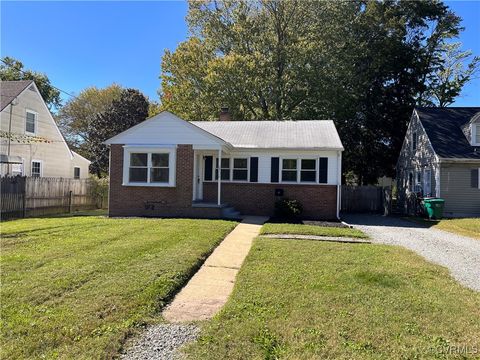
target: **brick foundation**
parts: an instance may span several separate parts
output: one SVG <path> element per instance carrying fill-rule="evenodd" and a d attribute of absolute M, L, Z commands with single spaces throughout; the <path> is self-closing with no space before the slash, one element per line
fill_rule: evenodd
<path fill-rule="evenodd" d="M 221 199 L 222 203 L 227 203 L 243 214 L 260 215 L 266 215 L 270 216 L 274 214 L 274 205 L 277 198 L 275 195 L 275 189 L 283 189 L 285 198 L 298 200 L 302 203 L 304 210 L 302 216 L 307 219 L 336 219 L 337 193 L 337 187 L 334 185 L 305 185 L 283 184 L 263 184 L 241 183 L 222 183 L 221 188 L 222 195 Z M 205 201 L 217 202 L 217 182 L 204 183 L 203 193 Z"/>

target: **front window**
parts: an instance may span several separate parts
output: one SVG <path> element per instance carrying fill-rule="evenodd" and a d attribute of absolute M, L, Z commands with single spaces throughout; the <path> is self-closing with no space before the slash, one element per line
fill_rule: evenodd
<path fill-rule="evenodd" d="M 32 161 L 31 174 L 32 177 L 40 177 L 41 175 L 41 162 L 39 161 Z"/>
<path fill-rule="evenodd" d="M 221 161 L 221 180 L 230 180 L 230 158 L 222 158 Z M 217 157 L 216 161 L 215 174 L 215 179 L 218 180 L 218 164 L 219 160 Z"/>
<path fill-rule="evenodd" d="M 243 181 L 247 181 L 248 179 L 248 159 L 246 158 L 235 158 L 233 162 L 233 180 Z"/>
<path fill-rule="evenodd" d="M 128 180 L 129 183 L 140 183 L 163 184 L 170 184 L 170 165 L 171 167 L 170 153 L 156 152 L 131 152 L 129 155 Z"/>
<path fill-rule="evenodd" d="M 287 182 L 297 182 L 297 159 L 283 159 L 282 162 L 282 181 Z"/>
<path fill-rule="evenodd" d="M 412 149 L 414 152 L 417 148 L 417 132 L 413 132 L 412 137 Z"/>
<path fill-rule="evenodd" d="M 80 179 L 80 167 L 74 167 L 74 179 Z"/>
<path fill-rule="evenodd" d="M 28 133 L 32 133 L 33 135 L 36 131 L 36 113 L 28 111 L 26 113 L 26 120 L 25 131 Z"/>
<path fill-rule="evenodd" d="M 301 162 L 301 166 L 300 181 L 303 182 L 315 182 L 316 180 L 316 160 L 314 159 L 302 159 Z"/>

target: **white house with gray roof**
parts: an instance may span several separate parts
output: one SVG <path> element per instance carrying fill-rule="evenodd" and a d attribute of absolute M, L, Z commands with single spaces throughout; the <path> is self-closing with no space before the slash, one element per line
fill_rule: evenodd
<path fill-rule="evenodd" d="M 35 83 L 31 80 L 24 80 L 20 81 L 0 81 L 1 104 L 0 125 L 0 176 L 8 175 L 13 176 L 19 175 L 38 177 L 85 178 L 89 177 L 89 167 L 90 161 L 70 150 L 53 117 L 46 105 Z"/>
<path fill-rule="evenodd" d="M 451 107 L 449 108 L 415 108 L 413 112 L 397 164 L 397 177 L 398 197 L 400 208 L 404 213 L 412 213 L 414 207 L 411 200 L 419 193 L 423 196 L 441 197 L 445 199 L 445 215 L 453 217 L 480 216 L 480 107 Z"/>
<path fill-rule="evenodd" d="M 287 121 L 185 121 L 171 113 L 165 111 L 117 135 L 106 142 L 110 147 L 110 201 L 109 212 L 111 216 L 173 216 L 218 217 L 243 214 L 273 215 L 276 200 L 286 198 L 300 201 L 304 208 L 303 217 L 315 219 L 332 219 L 338 217 L 340 200 L 341 168 L 343 147 L 333 121 L 327 120 Z"/>

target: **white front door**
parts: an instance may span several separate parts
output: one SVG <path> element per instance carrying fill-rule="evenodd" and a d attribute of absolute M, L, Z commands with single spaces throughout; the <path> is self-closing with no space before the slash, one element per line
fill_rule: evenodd
<path fill-rule="evenodd" d="M 424 172 L 424 183 L 423 187 L 424 191 L 424 196 L 431 196 L 431 170 L 429 169 L 425 169 Z"/>

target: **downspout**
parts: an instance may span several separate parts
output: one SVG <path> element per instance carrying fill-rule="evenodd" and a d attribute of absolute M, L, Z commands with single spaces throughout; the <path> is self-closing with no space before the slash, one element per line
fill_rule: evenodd
<path fill-rule="evenodd" d="M 217 203 L 219 207 L 221 204 L 221 171 L 222 151 L 221 147 L 218 151 L 218 165 L 217 169 L 218 181 L 218 192 Z"/>
<path fill-rule="evenodd" d="M 341 185 L 342 169 L 341 171 L 342 165 L 342 155 L 341 151 L 338 151 L 337 158 L 337 219 L 340 220 L 341 197 Z"/>

